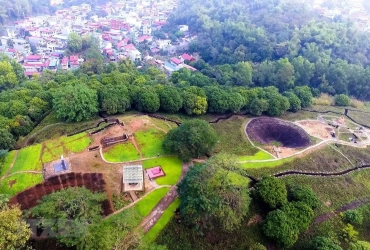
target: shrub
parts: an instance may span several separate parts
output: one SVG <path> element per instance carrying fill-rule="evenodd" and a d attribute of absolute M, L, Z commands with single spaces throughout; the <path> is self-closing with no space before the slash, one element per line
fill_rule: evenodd
<path fill-rule="evenodd" d="M 355 225 L 361 225 L 363 221 L 363 217 L 361 213 L 362 212 L 360 212 L 356 210 L 348 210 L 342 214 L 342 218 L 345 223 L 349 223 Z"/>
<path fill-rule="evenodd" d="M 336 106 L 349 106 L 351 101 L 351 100 L 347 95 L 343 94 L 340 94 L 335 96 L 334 101 Z"/>

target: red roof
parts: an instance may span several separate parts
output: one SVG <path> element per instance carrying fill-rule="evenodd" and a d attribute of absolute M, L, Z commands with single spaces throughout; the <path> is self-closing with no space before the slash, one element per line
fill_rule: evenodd
<path fill-rule="evenodd" d="M 31 72 L 26 72 L 28 71 L 24 72 L 26 76 L 32 76 L 36 74 L 37 75 L 38 75 L 41 73 L 37 71 Z"/>
<path fill-rule="evenodd" d="M 63 64 L 67 64 L 68 62 L 68 57 L 63 57 L 62 60 L 61 64 L 62 63 Z"/>
<path fill-rule="evenodd" d="M 70 56 L 69 60 L 72 62 L 78 61 L 78 56 L 76 55 L 72 55 L 74 56 Z"/>
<path fill-rule="evenodd" d="M 126 45 L 122 48 L 125 50 L 131 51 L 136 49 L 136 48 L 133 44 L 130 44 Z"/>
<path fill-rule="evenodd" d="M 138 42 L 142 42 L 146 40 L 153 38 L 152 37 L 147 35 L 143 35 L 145 36 L 142 36 L 138 38 Z"/>
<path fill-rule="evenodd" d="M 176 58 L 172 57 L 174 58 L 170 58 L 171 61 L 178 65 L 182 63 L 182 61 L 180 59 Z"/>
<path fill-rule="evenodd" d="M 16 53 L 18 51 L 16 49 L 12 48 L 8 48 L 7 51 L 10 52 Z"/>
<path fill-rule="evenodd" d="M 195 59 L 192 57 L 192 56 L 185 53 L 182 55 L 181 56 L 184 60 L 188 60 L 191 61 Z"/>
<path fill-rule="evenodd" d="M 184 64 L 184 67 L 191 70 L 192 71 L 196 71 L 198 70 L 193 67 L 186 64 Z"/>
<path fill-rule="evenodd" d="M 39 55 L 30 55 L 25 58 L 27 60 L 40 60 L 41 58 L 41 56 Z"/>
<path fill-rule="evenodd" d="M 48 59 L 46 62 L 45 60 L 44 66 L 47 67 L 49 66 L 50 62 Z"/>

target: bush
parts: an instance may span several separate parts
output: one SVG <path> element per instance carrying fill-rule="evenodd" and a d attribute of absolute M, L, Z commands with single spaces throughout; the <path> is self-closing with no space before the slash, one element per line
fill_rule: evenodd
<path fill-rule="evenodd" d="M 362 213 L 356 210 L 348 210 L 342 214 L 342 218 L 345 223 L 349 223 L 355 225 L 361 225 L 363 222 L 363 218 Z"/>
<path fill-rule="evenodd" d="M 351 100 L 347 95 L 343 94 L 340 94 L 335 96 L 334 101 L 336 106 L 349 106 L 351 101 Z"/>
<path fill-rule="evenodd" d="M 296 185 L 296 186 L 291 187 L 289 191 L 289 198 L 291 201 L 295 201 L 302 202 L 306 204 L 313 209 L 317 208 L 320 204 L 320 202 L 318 198 L 311 188 L 312 187 L 306 186 L 300 186 Z"/>
<path fill-rule="evenodd" d="M 318 236 L 311 240 L 309 244 L 309 248 L 307 249 L 314 250 L 342 250 L 342 248 L 329 238 Z"/>
<path fill-rule="evenodd" d="M 247 250 L 266 250 L 266 247 L 263 245 L 259 243 L 257 243 L 255 244 L 248 248 L 250 249 Z"/>
<path fill-rule="evenodd" d="M 257 183 L 257 197 L 260 199 L 267 205 L 272 209 L 275 209 L 287 203 L 287 190 L 284 182 L 279 179 L 275 177 L 267 176 L 269 177 L 263 177 L 261 181 Z"/>

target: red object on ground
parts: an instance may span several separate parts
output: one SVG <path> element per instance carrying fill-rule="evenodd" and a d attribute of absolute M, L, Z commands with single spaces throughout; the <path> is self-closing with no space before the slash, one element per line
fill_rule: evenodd
<path fill-rule="evenodd" d="M 145 170 L 148 174 L 149 178 L 155 178 L 163 176 L 165 176 L 165 174 L 161 167 L 159 166 L 155 167 Z"/>

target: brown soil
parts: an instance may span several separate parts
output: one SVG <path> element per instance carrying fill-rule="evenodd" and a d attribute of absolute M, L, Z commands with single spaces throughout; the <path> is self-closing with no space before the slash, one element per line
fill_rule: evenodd
<path fill-rule="evenodd" d="M 261 144 L 267 145 L 277 141 L 282 147 L 293 148 L 302 148 L 306 147 L 310 145 L 310 139 L 308 134 L 301 128 L 293 123 L 274 118 L 266 117 L 259 117 L 251 120 L 246 127 L 246 131 L 250 139 L 257 142 Z"/>
<path fill-rule="evenodd" d="M 15 183 L 16 185 L 17 180 L 16 179 L 14 180 L 9 181 L 9 185 L 8 183 L 10 190 Z"/>
<path fill-rule="evenodd" d="M 263 218 L 261 215 L 257 214 L 256 214 L 248 221 L 247 226 L 256 225 L 262 222 Z"/>
<path fill-rule="evenodd" d="M 298 122 L 298 124 L 311 135 L 318 137 L 322 139 L 327 139 L 331 138 L 330 132 L 334 132 L 334 129 L 330 126 L 324 124 L 318 121 L 302 121 Z"/>

